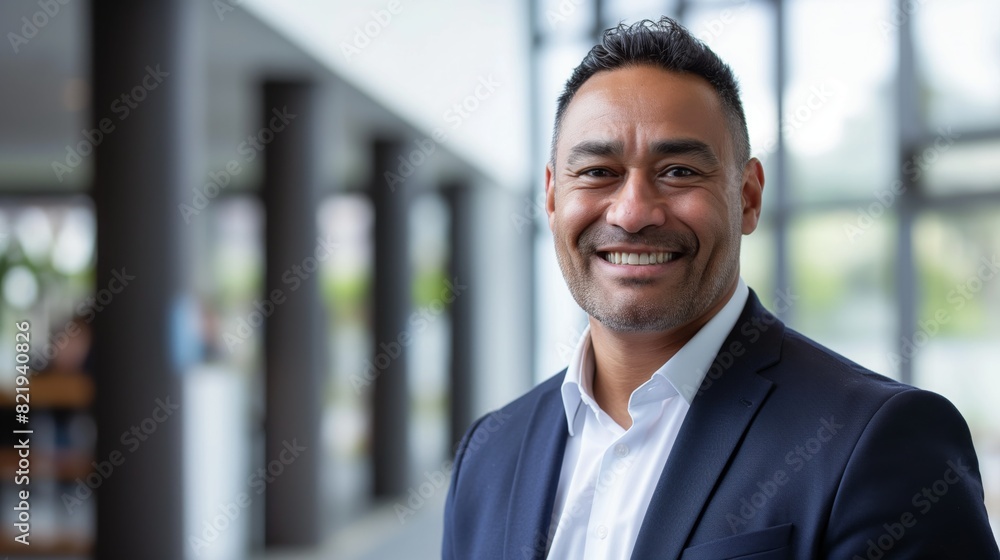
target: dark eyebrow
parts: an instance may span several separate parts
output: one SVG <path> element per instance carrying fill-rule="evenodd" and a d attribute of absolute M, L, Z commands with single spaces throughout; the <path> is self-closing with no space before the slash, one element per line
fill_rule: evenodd
<path fill-rule="evenodd" d="M 567 165 L 575 165 L 579 160 L 589 156 L 603 157 L 604 156 L 621 156 L 624 152 L 624 143 L 621 141 L 584 141 L 573 147 L 568 154 Z"/>
<path fill-rule="evenodd" d="M 676 140 L 665 140 L 652 143 L 651 150 L 655 155 L 666 156 L 685 155 L 692 156 L 711 166 L 716 167 L 720 165 L 719 160 L 709 145 L 699 140 L 689 139 L 678 139 Z"/>
<path fill-rule="evenodd" d="M 699 140 L 691 139 L 679 139 L 658 141 L 651 143 L 651 152 L 660 156 L 668 156 L 685 155 L 692 156 L 711 166 L 715 167 L 720 165 L 718 158 L 708 144 Z M 574 165 L 586 157 L 622 156 L 624 152 L 624 143 L 620 141 L 584 141 L 571 148 L 567 158 L 567 165 Z"/>

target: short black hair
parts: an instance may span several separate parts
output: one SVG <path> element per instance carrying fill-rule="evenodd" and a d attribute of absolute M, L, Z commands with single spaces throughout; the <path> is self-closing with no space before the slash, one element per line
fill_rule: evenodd
<path fill-rule="evenodd" d="M 582 84 L 597 72 L 641 65 L 651 65 L 672 72 L 693 74 L 704 78 L 713 88 L 721 99 L 733 138 L 734 152 L 740 167 L 750 159 L 750 145 L 744 110 L 740 97 L 738 84 L 732 69 L 712 50 L 674 19 L 664 16 L 656 22 L 646 19 L 628 25 L 621 23 L 604 31 L 600 44 L 594 46 L 574 70 L 558 100 L 552 139 L 550 159 L 554 164 L 557 138 L 566 109 Z"/>

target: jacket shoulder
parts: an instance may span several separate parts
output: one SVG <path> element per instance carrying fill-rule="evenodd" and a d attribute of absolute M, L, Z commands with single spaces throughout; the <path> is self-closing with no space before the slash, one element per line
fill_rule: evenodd
<path fill-rule="evenodd" d="M 773 381 L 802 393 L 811 393 L 824 400 L 840 395 L 845 399 L 856 402 L 868 402 L 880 405 L 897 394 L 916 389 L 910 385 L 878 373 L 855 362 L 792 329 L 785 329 L 780 361 L 773 367 L 760 373 Z"/>
<path fill-rule="evenodd" d="M 501 407 L 485 414 L 476 420 L 467 431 L 463 439 L 470 440 L 480 431 L 488 429 L 491 433 L 496 431 L 494 426 L 501 425 L 506 429 L 502 431 L 512 435 L 519 432 L 518 428 L 525 429 L 533 411 L 537 408 L 542 401 L 549 401 L 553 399 L 561 400 L 560 388 L 567 369 L 563 370 L 540 383 L 521 396 Z"/>

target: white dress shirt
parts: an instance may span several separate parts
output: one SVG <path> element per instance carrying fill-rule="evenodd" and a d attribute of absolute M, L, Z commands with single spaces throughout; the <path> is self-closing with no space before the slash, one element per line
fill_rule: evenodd
<path fill-rule="evenodd" d="M 561 390 L 569 431 L 552 517 L 552 541 L 547 558 L 573 560 L 629 560 L 647 508 L 685 416 L 708 370 L 738 318 L 748 297 L 748 289 L 741 277 L 734 294 L 723 308 L 712 318 L 672 357 L 631 394 L 627 408 L 633 422 L 629 429 L 624 429 L 599 407 L 593 396 L 594 357 L 589 328 L 585 329 L 571 359 Z"/>

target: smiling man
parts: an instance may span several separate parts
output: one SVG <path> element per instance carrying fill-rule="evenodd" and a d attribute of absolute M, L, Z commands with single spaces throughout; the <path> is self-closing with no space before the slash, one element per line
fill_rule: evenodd
<path fill-rule="evenodd" d="M 728 66 L 675 21 L 665 18 L 610 29 L 574 72 L 558 102 L 551 159 L 545 170 L 547 211 L 559 265 L 573 296 L 591 318 L 567 369 L 502 409 L 506 423 L 488 431 L 481 420 L 470 428 L 456 456 L 445 516 L 444 557 L 451 559 L 549 558 L 578 560 L 635 559 L 1000 558 L 984 509 L 982 482 L 968 426 L 946 399 L 877 375 L 789 329 L 767 311 L 739 276 L 740 242 L 757 228 L 765 180 L 760 161 L 751 157 L 745 118 L 734 76 Z"/>

